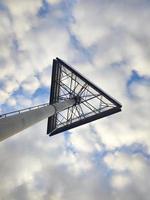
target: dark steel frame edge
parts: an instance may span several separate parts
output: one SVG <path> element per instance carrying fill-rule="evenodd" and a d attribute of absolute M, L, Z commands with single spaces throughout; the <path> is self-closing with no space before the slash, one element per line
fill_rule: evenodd
<path fill-rule="evenodd" d="M 99 93 L 100 93 L 106 98 L 113 103 L 116 107 L 103 112 L 86 118 L 68 125 L 66 125 L 60 128 L 55 129 L 56 125 L 56 121 L 57 115 L 56 113 L 54 116 L 48 118 L 47 129 L 47 134 L 49 134 L 49 136 L 52 136 L 64 131 L 77 127 L 77 126 L 85 124 L 107 116 L 121 111 L 121 108 L 122 106 L 118 101 L 111 97 L 107 94 L 101 89 L 96 86 L 88 80 L 82 75 L 70 66 L 60 59 L 58 58 L 57 58 L 53 60 L 52 73 L 51 85 L 50 92 L 50 99 L 49 104 L 52 104 L 56 102 L 57 101 L 55 93 L 54 93 L 56 88 L 58 93 L 59 93 L 59 88 L 57 88 L 55 87 L 59 85 L 57 83 L 56 85 L 55 79 L 58 79 L 59 77 L 59 71 L 56 70 L 61 70 L 60 67 L 57 67 L 57 61 L 67 68 L 67 69 L 73 73 L 93 88 Z"/>

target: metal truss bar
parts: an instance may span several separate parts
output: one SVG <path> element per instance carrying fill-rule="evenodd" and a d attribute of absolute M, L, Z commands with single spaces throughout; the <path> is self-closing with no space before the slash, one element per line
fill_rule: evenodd
<path fill-rule="evenodd" d="M 100 94 L 98 95 L 93 94 L 88 88 L 87 90 L 88 85 L 86 84 L 83 85 L 85 86 L 81 85 L 77 80 L 76 82 L 76 76 L 75 79 L 67 73 L 62 70 L 66 75 L 67 77 L 68 75 L 71 79 L 71 84 L 72 86 L 72 80 L 74 80 L 77 85 L 76 84 L 74 90 L 71 89 L 71 87 L 70 88 L 61 81 L 60 82 L 59 84 L 57 80 L 57 82 L 59 85 L 63 87 L 63 89 L 65 89 L 68 93 L 69 95 L 71 92 L 75 92 L 75 90 L 79 84 L 81 87 L 82 87 L 79 92 L 81 95 L 81 91 L 82 93 L 86 90 L 93 95 L 95 96 L 93 97 L 90 98 L 90 99 L 84 100 L 84 102 L 86 102 L 86 104 L 84 103 L 85 106 L 89 108 L 93 113 L 93 111 L 96 112 L 93 110 L 98 110 L 88 102 L 87 101 L 91 100 L 91 99 L 96 98 L 98 99 L 106 105 L 108 106 L 108 104 L 107 104 L 101 99 L 97 98 L 101 95 Z M 93 109 L 90 108 L 90 106 L 92 107 Z M 71 114 L 71 118 L 73 117 Z M 89 106 L 85 105 L 88 104 Z M 82 102 L 80 103 L 83 103 L 83 101 Z"/>
<path fill-rule="evenodd" d="M 72 79 L 73 73 L 71 71 L 71 76 L 70 89 L 70 93 L 72 90 Z"/>
<path fill-rule="evenodd" d="M 79 84 L 81 87 L 83 87 L 83 85 L 81 85 L 78 81 L 75 80 L 77 79 L 75 79 L 70 76 L 70 78 L 72 78 L 75 82 L 79 83 L 78 84 L 74 89 L 73 91 L 75 94 L 75 90 Z M 87 91 L 93 95 L 96 95 L 94 94 L 90 91 L 90 90 L 86 88 Z M 98 95 L 97 98 L 105 104 L 108 104 L 103 101 L 104 100 L 99 99 Z M 102 97 L 102 94 L 98 94 L 101 95 Z M 65 83 L 64 85 L 66 86 Z M 76 78 L 76 77 L 75 76 L 75 78 Z M 68 88 L 69 88 L 69 87 L 68 86 Z"/>
<path fill-rule="evenodd" d="M 72 111 L 70 111 L 71 113 L 69 120 L 70 121 L 72 122 L 73 108 L 75 106 L 72 106 L 70 110 Z"/>
<path fill-rule="evenodd" d="M 71 92 L 69 87 L 62 82 L 60 80 L 60 83 L 57 82 L 60 86 L 68 92 L 69 95 Z"/>
<path fill-rule="evenodd" d="M 85 101 L 81 101 L 81 103 L 84 102 L 86 102 L 95 98 L 98 98 L 96 96 L 92 96 L 91 98 L 85 100 L 84 98 L 83 100 Z M 81 97 L 83 98 L 83 96 Z M 105 103 L 105 105 L 106 105 L 106 104 Z"/>
<path fill-rule="evenodd" d="M 82 98 L 89 97 L 89 98 L 94 96 L 92 95 L 87 95 L 83 96 L 82 94 Z M 95 98 L 96 97 L 100 96 L 100 94 L 94 94 Z"/>
<path fill-rule="evenodd" d="M 78 105 L 84 117 L 84 113 L 82 108 L 80 104 Z"/>
<path fill-rule="evenodd" d="M 81 96 L 84 92 L 88 86 L 87 84 L 84 84 L 78 93 L 78 95 L 80 95 Z"/>
<path fill-rule="evenodd" d="M 92 115 L 90 114 L 94 112 L 90 112 L 79 116 L 75 115 L 77 117 L 69 119 L 68 121 L 64 122 L 64 124 L 69 122 L 70 119 L 71 123 L 73 121 L 78 121 L 79 119 L 83 119 L 84 118 L 85 120 L 86 118 L 86 117 L 90 115 L 91 117 L 95 115 L 95 114 Z M 96 114 L 97 114 L 101 112 L 96 112 Z M 73 113 L 72 115 L 74 115 L 74 110 Z M 100 110 L 95 110 L 98 111 Z M 60 125 L 59 123 L 58 125 Z M 104 112 L 105 112 L 105 111 L 104 110 Z M 62 123 L 61 122 L 61 124 L 62 124 Z M 82 117 L 83 117 L 83 118 L 82 118 Z"/>
<path fill-rule="evenodd" d="M 67 113 L 67 122 L 69 118 L 69 114 L 70 108 L 68 108 Z"/>
<path fill-rule="evenodd" d="M 76 116 L 78 119 L 78 116 L 76 115 L 76 111 L 75 107 L 77 106 L 73 106 L 73 108 L 72 119 L 73 121 L 73 117 Z"/>
<path fill-rule="evenodd" d="M 65 93 L 66 91 L 61 90 L 61 93 L 63 93 L 63 94 L 61 94 L 61 96 L 67 96 L 68 95 L 68 93 Z M 63 89 L 65 89 L 64 87 Z M 60 85 L 61 86 L 61 85 Z M 59 94 L 60 95 L 60 94 Z M 60 96 L 59 96 L 60 97 Z"/>
<path fill-rule="evenodd" d="M 117 107 L 115 107 L 109 110 L 107 110 L 102 113 L 98 113 L 92 116 L 88 117 L 84 119 L 82 119 L 73 123 L 69 124 L 68 124 L 65 126 L 61 127 L 57 129 L 51 133 L 50 132 L 50 136 L 52 136 L 56 134 L 66 130 L 66 129 L 68 130 L 78 126 L 81 125 L 88 123 L 101 118 L 105 117 L 109 115 L 112 115 L 113 114 L 121 111 L 121 109 Z"/>
<path fill-rule="evenodd" d="M 71 77 L 66 76 L 62 78 L 61 76 L 61 81 L 64 81 L 70 78 Z"/>
<path fill-rule="evenodd" d="M 59 94 L 59 99 L 62 99 L 60 98 L 64 99 L 68 99 L 65 97 L 69 94 L 67 92 L 66 94 L 62 94 L 61 97 Z"/>
<path fill-rule="evenodd" d="M 81 113 L 79 111 L 77 106 L 76 105 L 76 110 L 78 114 L 79 118 L 81 118 Z"/>
<path fill-rule="evenodd" d="M 69 108 L 67 108 L 66 112 L 61 112 L 59 117 L 56 116 L 55 120 L 54 117 L 49 119 L 48 122 L 51 124 L 49 129 L 49 126 L 46 132 L 51 134 L 52 135 L 56 134 L 62 131 L 69 130 L 69 129 L 89 122 L 112 114 L 120 111 L 121 109 L 121 104 L 114 99 L 108 95 L 102 90 L 97 87 L 69 66 L 59 59 L 57 58 L 55 59 L 56 65 L 52 67 L 58 68 L 55 71 L 57 72 L 55 78 L 54 83 L 55 87 L 59 93 L 57 91 L 56 98 L 56 99 L 60 100 L 65 101 L 65 99 L 69 99 L 75 97 L 75 99 L 73 99 L 77 102 Z M 58 117 L 57 124 L 55 122 Z"/>
<path fill-rule="evenodd" d="M 101 93 L 104 97 L 110 101 L 118 107 L 121 108 L 122 106 L 119 102 L 110 96 L 101 89 L 96 86 L 88 80 L 82 75 L 78 72 L 65 63 L 65 62 L 58 58 L 55 59 L 60 63 L 61 63 L 61 65 L 65 67 L 70 71 L 71 71 L 83 81 L 87 83 L 89 85 L 99 93 Z"/>
<path fill-rule="evenodd" d="M 96 108 L 95 107 L 93 111 L 92 108 L 85 104 L 86 103 L 88 102 L 82 102 L 85 106 L 91 110 L 91 111 L 97 113 L 95 112 Z M 91 106 L 91 105 L 90 104 L 90 106 Z"/>
<path fill-rule="evenodd" d="M 86 103 L 94 109 L 98 109 L 92 105 L 92 104 L 87 101 L 89 100 L 85 100 L 82 102 L 81 100 L 82 103 Z"/>
<path fill-rule="evenodd" d="M 62 125 L 66 125 L 66 122 L 62 122 L 57 118 L 56 117 L 56 121 L 60 123 L 57 123 L 58 126 Z M 57 128 L 58 128 L 58 127 L 57 126 Z"/>
<path fill-rule="evenodd" d="M 97 97 L 101 96 L 99 94 L 94 96 L 93 95 L 89 95 L 89 97 L 92 97 L 88 99 L 84 99 L 84 102 L 86 102 L 95 98 L 96 98 L 100 101 L 100 104 L 103 103 L 105 104 L 103 105 L 112 106 L 112 104 L 108 104 L 101 100 L 102 99 L 97 98 Z M 82 96 L 82 98 L 85 98 L 87 96 Z M 81 102 L 82 104 L 82 101 Z"/>
<path fill-rule="evenodd" d="M 57 113 L 62 116 L 66 121 L 68 119 L 64 117 L 61 113 L 62 112 Z"/>
<path fill-rule="evenodd" d="M 71 72 L 68 70 L 67 69 L 68 73 L 66 71 L 66 67 L 65 69 L 63 65 L 61 65 L 62 69 L 62 72 L 66 74 L 68 77 L 71 73 L 73 72 Z"/>
<path fill-rule="evenodd" d="M 68 93 L 69 95 L 72 91 L 70 93 L 70 88 L 66 85 L 60 81 L 61 82 L 56 81 L 56 82 L 59 86 L 63 87 L 63 89 L 65 89 Z M 66 87 L 64 87 L 64 86 L 65 86 Z M 69 90 L 68 91 L 68 89 L 69 89 Z"/>

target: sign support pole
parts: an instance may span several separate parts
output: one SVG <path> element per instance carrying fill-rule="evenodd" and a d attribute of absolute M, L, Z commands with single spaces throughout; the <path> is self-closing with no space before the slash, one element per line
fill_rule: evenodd
<path fill-rule="evenodd" d="M 47 105 L 39 108 L 33 109 L 31 107 L 31 109 L 27 111 L 21 112 L 21 110 L 19 111 L 14 112 L 14 114 L 10 116 L 9 117 L 9 113 L 7 114 L 2 115 L 0 119 L 0 141 L 1 141 L 25 129 L 42 120 L 52 116 L 59 112 L 60 112 L 74 105 L 76 102 L 75 98 L 73 98 L 51 105 Z M 15 114 L 16 113 L 18 114 Z"/>

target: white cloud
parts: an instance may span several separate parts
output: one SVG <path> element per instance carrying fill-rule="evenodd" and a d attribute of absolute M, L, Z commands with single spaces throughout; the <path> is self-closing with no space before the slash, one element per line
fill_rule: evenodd
<path fill-rule="evenodd" d="M 149 183 L 146 185 L 144 184 L 149 177 L 150 175 L 149 167 L 149 163 L 150 161 L 146 158 L 139 154 L 130 154 L 118 152 L 113 153 L 109 154 L 108 154 L 104 157 L 104 161 L 108 168 L 109 168 L 115 171 L 114 172 L 112 175 L 111 180 L 112 187 L 116 188 L 117 189 L 131 188 L 131 190 L 133 190 L 138 191 L 140 195 L 145 195 L 144 198 L 147 199 L 146 195 L 149 193 L 149 187 L 150 187 Z"/>
<path fill-rule="evenodd" d="M 37 13 L 39 9 L 42 5 L 42 1 L 40 0 L 36 0 L 36 2 L 33 0 L 28 0 L 23 2 L 17 1 L 19 0 L 14 0 L 13 2 L 10 0 L 5 0 L 7 1 L 3 1 L 3 2 L 8 9 L 9 13 L 9 24 L 8 28 L 10 28 L 11 25 L 11 33 L 18 37 L 18 38 L 22 38 L 24 34 L 32 28 L 34 20 L 35 20 L 36 16 Z"/>
<path fill-rule="evenodd" d="M 37 2 L 31 1 L 21 2 L 16 0 L 13 2 L 8 0 L 3 2 L 8 9 L 7 12 L 5 10 L 1 12 L 1 23 L 2 25 L 0 31 L 1 35 L 0 40 L 1 49 L 0 58 L 0 66 L 1 72 L 0 77 L 3 82 L 7 85 L 9 84 L 9 91 L 3 91 L 3 98 L 0 99 L 3 104 L 11 94 L 18 89 L 20 85 L 28 90 L 32 90 L 27 83 L 35 74 L 39 75 L 40 84 L 38 81 L 34 81 L 33 90 L 41 86 L 49 86 L 48 74 L 46 74 L 47 67 L 51 65 L 52 61 L 56 56 L 69 60 L 73 57 L 75 52 L 72 47 L 70 41 L 69 34 L 65 27 L 59 22 L 60 18 L 64 15 L 63 11 L 58 13 L 59 10 L 55 9 L 48 14 L 47 18 L 40 18 L 37 14 L 39 10 L 42 6 L 42 0 L 35 1 Z M 51 3 L 56 3 L 56 1 L 51 1 Z M 13 80 L 9 78 L 13 76 Z M 15 85 L 14 83 L 18 83 Z"/>
<path fill-rule="evenodd" d="M 33 103 L 31 99 L 27 97 L 26 97 L 23 95 L 17 95 L 15 96 L 16 104 L 16 109 L 20 109 L 29 107 L 33 106 Z"/>
<path fill-rule="evenodd" d="M 23 2 L 17 1 L 19 0 L 14 0 L 13 2 L 10 0 L 5 0 L 4 2 L 5 4 L 8 8 L 12 14 L 12 15 L 17 16 L 23 16 L 24 14 L 26 15 L 27 13 L 32 14 L 34 15 L 37 11 L 41 5 L 42 3 L 42 1 L 41 0 L 37 0 L 36 2 L 33 0 L 28 0 Z"/>
<path fill-rule="evenodd" d="M 1 48 L 0 57 L 0 100 L 1 104 L 5 103 L 10 106 L 14 106 L 18 109 L 32 106 L 42 101 L 43 96 L 39 99 L 33 99 L 32 95 L 38 88 L 49 87 L 50 81 L 52 59 L 57 56 L 76 66 L 77 69 L 95 83 L 121 101 L 123 108 L 122 112 L 95 122 L 91 126 L 87 125 L 72 130 L 67 140 L 62 134 L 49 138 L 46 134 L 46 120 L 1 143 L 0 148 L 0 179 L 2 183 L 0 193 L 2 199 L 36 199 L 46 199 L 96 200 L 100 197 L 104 200 L 135 200 L 149 200 L 149 186 L 148 180 L 150 176 L 149 169 L 149 155 L 150 149 L 149 132 L 150 128 L 149 119 L 149 82 L 144 77 L 149 77 L 149 40 L 150 30 L 148 25 L 149 21 L 149 3 L 145 1 L 113 1 L 86 0 L 70 2 L 62 1 L 62 6 L 58 5 L 59 0 L 48 0 L 53 9 L 41 18 L 37 14 L 42 5 L 42 0 L 32 1 L 6 0 L 2 1 L 6 8 L 0 11 L 0 44 Z M 122 149 L 125 145 L 127 149 L 135 143 L 141 145 L 147 154 L 147 159 L 143 153 L 134 155 L 125 153 L 108 153 L 112 150 Z M 131 77 L 132 70 L 136 70 L 139 76 L 145 75 L 140 81 L 134 81 L 128 86 L 128 82 Z M 23 95 L 18 89 L 23 88 Z"/>
<path fill-rule="evenodd" d="M 39 80 L 42 86 L 48 87 L 49 89 L 51 82 L 51 70 L 50 72 L 51 67 L 49 66 L 43 70 L 40 74 Z"/>
<path fill-rule="evenodd" d="M 111 183 L 113 187 L 118 189 L 122 189 L 128 185 L 129 185 L 130 181 L 129 177 L 122 175 L 117 175 L 113 177 L 112 178 Z"/>
<path fill-rule="evenodd" d="M 16 106 L 16 99 L 12 97 L 8 99 L 7 104 L 11 106 Z"/>
<path fill-rule="evenodd" d="M 133 143 L 139 143 L 144 146 L 146 145 L 150 150 L 150 144 L 148 139 L 149 137 L 149 127 L 150 129 L 149 119 L 150 115 L 148 111 L 149 109 L 149 97 L 148 92 L 149 88 L 148 84 L 144 84 L 141 82 L 137 84 L 138 83 L 135 83 L 131 84 L 130 88 L 130 92 L 134 95 L 134 98 L 127 98 L 126 89 L 121 86 L 118 81 L 118 85 L 119 92 L 116 92 L 116 94 L 119 94 L 121 101 L 123 105 L 122 113 L 118 113 L 118 114 L 94 123 L 96 129 L 99 136 L 104 144 L 110 149 L 122 146 L 123 145 L 130 145 Z M 115 89 L 114 91 L 112 94 L 115 94 Z M 120 86 L 121 88 L 120 90 L 119 88 Z M 113 86 L 112 83 L 111 86 Z M 110 90 L 111 92 L 111 87 Z"/>
<path fill-rule="evenodd" d="M 96 137 L 95 133 L 91 133 L 92 130 L 91 130 L 90 126 L 86 125 L 84 126 L 82 126 L 72 130 L 72 134 L 71 134 L 69 139 L 70 143 L 73 147 L 74 149 L 75 147 L 75 151 L 77 151 L 89 154 L 94 152 L 98 150 L 98 151 L 101 150 L 101 145 L 97 139 L 97 135 Z"/>
<path fill-rule="evenodd" d="M 144 170 L 146 162 L 142 157 L 143 156 L 137 155 L 131 155 L 123 153 L 117 152 L 114 154 L 109 154 L 104 157 L 104 161 L 108 166 L 110 168 L 117 171 L 122 172 L 127 170 L 133 173 L 135 173 L 135 175 L 141 174 Z"/>
<path fill-rule="evenodd" d="M 56 4 L 61 2 L 61 0 L 47 0 L 48 3 L 52 4 Z"/>
<path fill-rule="evenodd" d="M 1 96 L 0 101 L 1 103 L 5 102 L 9 96 L 9 94 L 3 91 L 0 91 L 0 98 Z"/>
<path fill-rule="evenodd" d="M 147 100 L 148 102 L 150 99 L 150 95 L 148 93 L 148 89 L 149 91 L 150 84 L 145 82 L 146 83 L 142 82 L 144 83 L 140 82 L 136 82 L 138 83 L 133 83 L 130 88 L 133 96 L 137 98 L 137 99 L 143 101 L 143 99 L 145 104 Z"/>
<path fill-rule="evenodd" d="M 136 69 L 141 75 L 146 75 L 150 74 L 149 67 L 149 61 L 148 57 L 149 53 L 149 43 L 148 45 L 150 29 L 146 25 L 149 21 L 150 14 L 149 13 L 149 6 L 144 6 L 148 2 L 142 3 L 139 0 L 132 3 L 129 1 L 124 2 L 116 1 L 115 2 L 109 1 L 104 2 L 96 0 L 92 1 L 88 0 L 89 1 L 78 1 L 74 8 L 74 17 L 75 19 L 72 25 L 72 30 L 73 32 L 85 47 L 91 47 L 93 44 L 96 48 L 96 51 L 94 53 L 94 63 L 99 67 L 105 67 L 113 63 L 118 63 L 122 61 L 126 61 L 130 67 L 125 67 L 129 70 Z M 141 29 L 144 25 L 143 31 L 141 33 Z M 140 14 L 140 18 L 138 21 L 139 16 Z"/>
<path fill-rule="evenodd" d="M 40 85 L 39 80 L 35 77 L 29 77 L 26 81 L 22 83 L 21 87 L 27 92 L 31 93 L 31 94 L 35 92 L 39 87 Z"/>
<path fill-rule="evenodd" d="M 74 174 L 74 176 L 78 176 L 78 175 L 87 173 L 87 171 L 91 170 L 92 166 L 93 168 L 91 161 L 87 158 L 89 157 L 84 156 L 80 157 L 82 156 L 78 154 L 74 154 L 71 152 L 67 152 L 66 150 L 62 156 L 62 157 L 59 162 L 59 165 L 65 165 L 65 166 L 68 170 L 69 172 Z"/>
<path fill-rule="evenodd" d="M 3 87 L 4 91 L 6 91 L 8 93 L 12 92 L 17 89 L 18 89 L 19 86 L 16 80 L 10 77 L 11 78 L 6 79 L 5 78 L 6 82 L 4 82 L 4 86 Z"/>

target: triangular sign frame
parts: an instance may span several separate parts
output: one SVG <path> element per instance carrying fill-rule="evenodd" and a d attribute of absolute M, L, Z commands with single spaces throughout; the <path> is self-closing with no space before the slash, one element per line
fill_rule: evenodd
<path fill-rule="evenodd" d="M 110 115 L 121 111 L 122 105 L 116 100 L 110 96 L 105 92 L 101 89 L 96 86 L 88 80 L 82 75 L 62 60 L 58 58 L 53 60 L 52 77 L 50 95 L 50 100 L 49 104 L 53 104 L 57 102 L 65 101 L 67 99 L 75 97 L 79 99 L 78 103 L 67 109 L 61 112 L 57 113 L 53 116 L 48 118 L 47 133 L 51 136 L 70 129 L 90 122 Z"/>

